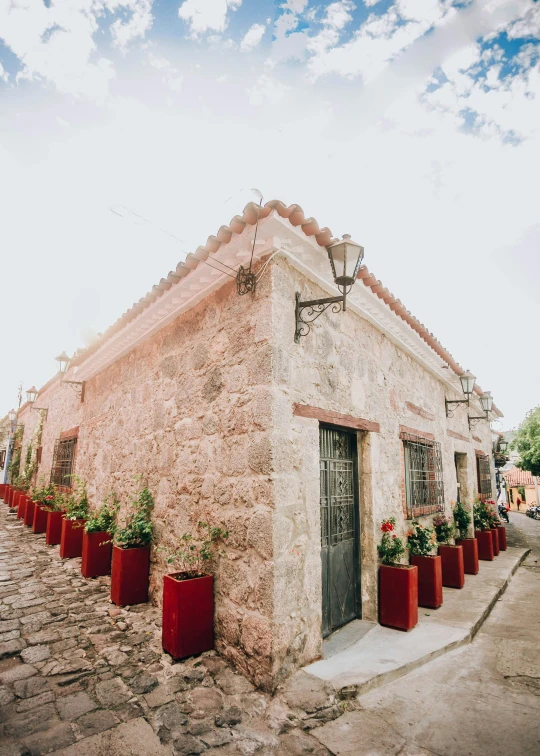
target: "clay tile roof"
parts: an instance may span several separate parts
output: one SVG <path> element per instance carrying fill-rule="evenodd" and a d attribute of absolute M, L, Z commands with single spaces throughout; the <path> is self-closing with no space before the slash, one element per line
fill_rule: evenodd
<path fill-rule="evenodd" d="M 209 236 L 205 245 L 199 246 L 195 252 L 188 254 L 185 260 L 177 265 L 176 271 L 172 272 L 134 305 L 104 332 L 99 339 L 71 360 L 73 365 L 80 364 L 125 325 L 135 319 L 140 312 L 160 297 L 170 287 L 188 274 L 211 255 L 216 253 L 222 244 L 227 244 L 234 234 L 241 234 L 248 225 L 255 225 L 258 217 L 263 220 L 275 210 L 280 217 L 288 219 L 293 226 L 300 227 L 307 236 L 314 236 L 319 246 L 326 247 L 335 240 L 329 228 L 319 226 L 317 220 L 311 217 L 306 218 L 303 210 L 300 205 L 294 204 L 288 206 L 279 200 L 271 200 L 260 207 L 254 202 L 248 203 L 244 209 L 243 214 L 234 216 L 228 225 L 220 228 L 215 236 Z M 391 292 L 363 265 L 357 277 L 380 298 L 401 318 L 458 374 L 464 373 L 463 369 L 425 326 L 417 320 Z M 483 393 L 479 386 L 475 386 L 475 391 L 479 394 Z M 493 410 L 500 414 L 495 405 Z"/>
<path fill-rule="evenodd" d="M 529 471 L 525 471 L 518 468 L 512 468 L 511 470 L 502 473 L 509 487 L 526 486 L 534 486 L 534 479 L 532 475 Z M 537 482 L 540 486 L 540 477 L 537 477 Z"/>

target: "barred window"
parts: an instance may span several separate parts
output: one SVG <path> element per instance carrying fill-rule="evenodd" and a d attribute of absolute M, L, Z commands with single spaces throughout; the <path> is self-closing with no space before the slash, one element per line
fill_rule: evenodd
<path fill-rule="evenodd" d="M 57 486 L 71 488 L 72 484 L 72 476 L 74 469 L 75 453 L 77 437 L 71 437 L 63 439 L 57 439 L 55 443 L 54 453 L 51 474 L 51 482 Z"/>
<path fill-rule="evenodd" d="M 405 492 L 407 518 L 409 519 L 442 511 L 444 504 L 444 492 L 441 450 L 438 442 L 411 434 L 402 434 L 404 448 Z"/>
<path fill-rule="evenodd" d="M 6 455 L 6 450 L 4 449 L 2 450 L 0 450 L 0 468 L 2 468 L 3 469 L 5 465 Z"/>
<path fill-rule="evenodd" d="M 478 492 L 482 497 L 492 497 L 492 489 L 491 470 L 489 457 L 485 456 L 477 456 L 477 470 Z"/>

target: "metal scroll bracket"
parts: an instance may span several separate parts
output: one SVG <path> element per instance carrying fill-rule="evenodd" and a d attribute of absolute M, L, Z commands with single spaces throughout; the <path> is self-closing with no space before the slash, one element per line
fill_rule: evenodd
<path fill-rule="evenodd" d="M 324 312 L 331 307 L 332 312 L 336 313 L 346 309 L 346 295 L 335 297 L 331 297 L 301 302 L 299 293 L 297 291 L 296 295 L 295 318 L 296 327 L 294 337 L 295 343 L 299 343 L 301 337 L 308 335 L 311 329 L 311 324 Z"/>

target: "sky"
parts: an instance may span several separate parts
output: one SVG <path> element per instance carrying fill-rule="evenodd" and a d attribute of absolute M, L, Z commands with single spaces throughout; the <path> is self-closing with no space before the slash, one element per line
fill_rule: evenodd
<path fill-rule="evenodd" d="M 3 312 L 0 417 L 17 403 L 17 387 L 42 386 L 56 370 L 55 355 L 86 345 L 253 198 L 249 189 L 256 186 L 265 198 L 298 204 L 337 236 L 348 233 L 365 247 L 365 263 L 478 381 L 505 414 L 498 430 L 514 428 L 540 400 L 540 352 L 537 341 L 540 300 L 540 218 L 538 180 L 540 160 L 540 3 L 530 0 L 345 0 L 336 2 L 241 0 L 0 0 L 0 301 Z"/>

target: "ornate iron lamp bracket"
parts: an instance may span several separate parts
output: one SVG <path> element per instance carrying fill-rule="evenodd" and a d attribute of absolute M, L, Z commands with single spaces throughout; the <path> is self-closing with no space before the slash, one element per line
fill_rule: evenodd
<path fill-rule="evenodd" d="M 249 268 L 240 267 L 236 276 L 237 290 L 238 295 L 242 296 L 248 293 L 255 293 L 257 282 L 256 275 L 251 271 L 251 263 Z"/>
<path fill-rule="evenodd" d="M 469 431 L 470 430 L 476 426 L 476 424 L 482 420 L 487 421 L 485 420 L 488 420 L 487 412 L 486 415 L 480 416 L 472 416 L 474 417 L 468 416 Z"/>
<path fill-rule="evenodd" d="M 62 383 L 69 385 L 72 390 L 80 397 L 82 398 L 83 393 L 84 389 L 84 382 L 72 381 L 66 380 L 62 380 Z"/>
<path fill-rule="evenodd" d="M 454 416 L 455 409 L 455 405 L 464 404 L 469 405 L 469 399 L 455 400 L 449 400 L 445 399 L 446 413 L 446 418 L 450 418 Z"/>
<path fill-rule="evenodd" d="M 301 337 L 308 335 L 311 329 L 311 324 L 324 312 L 331 307 L 333 312 L 337 313 L 345 308 L 345 296 L 330 297 L 301 302 L 299 293 L 297 291 L 296 296 L 295 317 L 296 327 L 294 337 L 295 343 L 299 343 Z"/>

